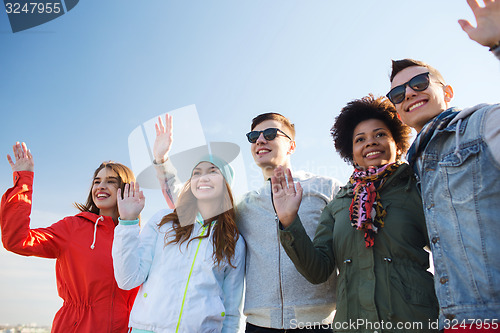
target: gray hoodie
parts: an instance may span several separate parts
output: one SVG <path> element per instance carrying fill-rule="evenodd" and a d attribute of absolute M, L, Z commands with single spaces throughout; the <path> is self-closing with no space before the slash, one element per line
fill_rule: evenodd
<path fill-rule="evenodd" d="M 335 309 L 335 295 L 336 275 L 332 275 L 328 281 L 322 284 L 314 285 L 307 281 L 296 269 L 282 247 L 279 238 L 279 226 L 272 203 L 270 182 L 266 180 L 259 190 L 248 192 L 237 205 L 237 221 L 239 229 L 247 244 L 246 265 L 246 285 L 244 313 L 249 323 L 258 326 L 277 329 L 294 329 L 302 325 L 323 324 Z M 300 182 L 304 190 L 302 202 L 298 213 L 310 238 L 314 237 L 319 218 L 323 209 L 339 190 L 340 184 L 337 180 L 330 178 L 317 176 L 306 172 L 293 172 L 294 180 Z M 330 317 L 327 322 L 332 322 Z"/>

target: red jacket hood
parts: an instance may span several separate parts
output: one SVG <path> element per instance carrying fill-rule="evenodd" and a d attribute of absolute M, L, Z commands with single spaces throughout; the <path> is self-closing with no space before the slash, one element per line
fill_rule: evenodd
<path fill-rule="evenodd" d="M 103 218 L 99 221 L 107 221 L 109 220 L 116 224 L 112 219 L 111 217 L 107 216 L 98 215 L 90 212 L 82 212 L 76 215 L 77 216 L 82 217 L 94 223 L 101 217 Z"/>
<path fill-rule="evenodd" d="M 91 245 L 91 249 L 94 249 L 95 247 L 96 240 L 97 236 L 97 228 L 99 224 L 99 223 L 104 224 L 111 224 L 114 226 L 116 226 L 115 222 L 113 221 L 111 217 L 107 216 L 102 216 L 89 212 L 82 212 L 78 214 L 75 216 L 81 217 L 94 223 L 94 230 L 93 239 Z"/>

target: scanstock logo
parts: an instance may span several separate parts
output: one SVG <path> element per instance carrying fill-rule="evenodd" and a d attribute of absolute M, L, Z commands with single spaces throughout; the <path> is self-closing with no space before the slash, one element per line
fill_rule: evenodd
<path fill-rule="evenodd" d="M 32 28 L 50 21 L 63 15 L 72 9 L 78 4 L 79 0 L 8 0 L 4 0 L 5 9 L 9 19 L 13 33 Z"/>

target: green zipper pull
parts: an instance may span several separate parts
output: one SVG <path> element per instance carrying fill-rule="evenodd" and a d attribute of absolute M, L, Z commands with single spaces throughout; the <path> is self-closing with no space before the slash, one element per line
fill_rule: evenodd
<path fill-rule="evenodd" d="M 175 332 L 177 333 L 179 330 L 184 305 L 190 279 L 191 275 L 192 274 L 195 262 L 202 240 L 200 237 L 199 241 L 193 260 L 191 267 L 186 284 L 185 292 L 184 293 L 179 316 L 177 327 Z M 203 236 L 205 232 L 208 227 L 208 225 L 204 226 L 201 232 L 200 236 Z"/>

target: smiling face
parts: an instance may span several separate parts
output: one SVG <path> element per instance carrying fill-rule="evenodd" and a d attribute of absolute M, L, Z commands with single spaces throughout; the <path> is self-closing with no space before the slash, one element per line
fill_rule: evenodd
<path fill-rule="evenodd" d="M 392 163 L 396 161 L 397 156 L 400 152 L 387 125 L 382 120 L 376 119 L 369 119 L 359 123 L 355 128 L 353 134 L 353 161 L 358 165 L 360 169 L 365 169 L 369 167 L 380 167 L 386 164 Z"/>
<path fill-rule="evenodd" d="M 224 178 L 219 169 L 211 163 L 207 162 L 201 162 L 193 169 L 191 179 L 191 190 L 196 199 L 203 201 L 221 199 L 223 195 L 225 187 L 225 183 Z"/>
<path fill-rule="evenodd" d="M 110 168 L 104 167 L 97 174 L 93 181 L 92 192 L 92 199 L 96 206 L 99 210 L 99 215 L 110 216 L 114 217 L 117 213 L 117 190 L 119 186 L 120 182 L 118 174 Z"/>
<path fill-rule="evenodd" d="M 402 102 L 395 105 L 397 111 L 404 123 L 414 128 L 419 132 L 427 122 L 448 108 L 448 104 L 451 100 L 453 96 L 453 89 L 448 85 L 444 85 L 438 81 L 430 73 L 430 80 L 429 87 L 422 91 L 416 91 L 406 85 L 406 95 Z M 404 69 L 394 76 L 391 85 L 391 89 L 407 82 L 417 75 L 430 71 L 426 67 L 416 66 L 412 66 Z"/>
<path fill-rule="evenodd" d="M 263 171 L 264 175 L 270 172 L 272 175 L 272 171 L 279 165 L 289 166 L 289 158 L 295 148 L 295 142 L 291 140 L 281 133 L 279 131 L 275 139 L 269 141 L 265 139 L 262 132 L 256 142 L 251 144 L 251 152 L 255 162 Z M 255 126 L 252 130 L 257 131 L 262 131 L 268 128 L 277 128 L 290 136 L 285 126 L 281 122 L 274 120 L 265 120 Z"/>

